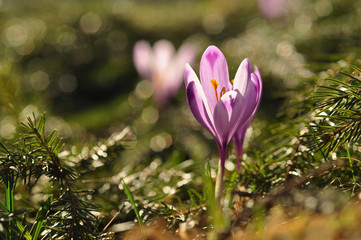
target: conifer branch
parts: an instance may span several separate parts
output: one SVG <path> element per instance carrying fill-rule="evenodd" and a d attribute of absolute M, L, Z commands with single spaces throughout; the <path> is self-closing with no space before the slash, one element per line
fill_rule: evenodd
<path fill-rule="evenodd" d="M 56 131 L 52 131 L 49 135 L 45 135 L 45 115 L 40 116 L 39 121 L 33 114 L 33 118 L 29 118 L 27 123 L 20 123 L 25 131 L 15 141 L 9 149 L 1 142 L 2 152 L 4 155 L 0 156 L 1 165 L 0 172 L 3 181 L 7 182 L 7 178 L 11 177 L 15 179 L 19 176 L 24 179 L 24 184 L 30 183 L 30 179 L 33 175 L 37 179 L 44 175 L 50 178 L 50 182 L 58 182 L 59 186 L 53 184 L 54 189 L 58 189 L 60 194 L 56 194 L 52 203 L 49 202 L 49 209 L 52 213 L 47 216 L 41 227 L 49 229 L 42 234 L 43 239 L 47 237 L 66 239 L 92 239 L 98 234 L 96 224 L 97 219 L 92 213 L 92 211 L 97 211 L 96 207 L 92 204 L 82 199 L 82 194 L 88 192 L 75 189 L 74 182 L 77 178 L 77 174 L 69 170 L 66 164 L 59 159 L 58 154 L 62 147 L 62 139 L 59 138 Z M 8 174 L 11 169 L 11 175 Z"/>
<path fill-rule="evenodd" d="M 46 151 L 47 154 L 52 161 L 52 162 L 58 169 L 62 180 L 64 180 L 70 196 L 71 204 L 72 220 L 70 228 L 68 233 L 69 239 L 73 239 L 74 237 L 74 230 L 77 222 L 81 221 L 82 220 L 78 219 L 77 204 L 75 198 L 76 198 L 73 192 L 72 186 L 66 174 L 66 170 L 62 168 L 61 161 L 59 161 L 58 157 L 51 151 L 49 147 L 45 142 L 43 138 L 40 134 L 37 128 L 34 128 L 33 131 L 39 141 L 43 147 Z"/>
<path fill-rule="evenodd" d="M 347 123 L 341 127 L 339 128 L 327 135 L 322 137 L 323 142 L 324 141 L 328 141 L 331 138 L 335 136 L 339 133 L 341 132 L 352 124 L 357 122 L 361 121 L 361 117 L 354 119 L 351 121 Z"/>

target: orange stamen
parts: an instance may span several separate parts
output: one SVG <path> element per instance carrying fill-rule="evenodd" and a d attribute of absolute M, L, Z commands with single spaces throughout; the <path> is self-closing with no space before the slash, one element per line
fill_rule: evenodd
<path fill-rule="evenodd" d="M 218 99 L 217 88 L 219 84 L 220 83 L 213 78 L 211 81 L 212 86 L 214 89 L 217 101 L 218 103 Z"/>
<path fill-rule="evenodd" d="M 219 82 L 214 79 L 212 79 L 211 82 L 212 86 L 214 89 L 216 97 L 217 103 L 221 97 L 226 93 L 226 91 L 225 87 L 222 88 L 220 92 L 220 96 L 218 99 L 217 87 L 218 89 Z"/>
<path fill-rule="evenodd" d="M 220 93 L 220 99 L 226 92 L 226 91 L 225 87 L 223 87 Z"/>

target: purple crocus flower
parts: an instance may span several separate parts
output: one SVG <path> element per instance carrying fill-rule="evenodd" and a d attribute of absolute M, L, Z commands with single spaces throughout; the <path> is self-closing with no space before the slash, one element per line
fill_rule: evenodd
<path fill-rule="evenodd" d="M 147 41 L 141 40 L 136 43 L 133 50 L 133 58 L 135 66 L 139 74 L 144 78 L 152 81 L 153 95 L 155 101 L 159 108 L 166 105 L 167 101 L 177 92 L 182 83 L 183 69 L 184 64 L 188 62 L 193 62 L 196 56 L 196 50 L 194 46 L 188 43 L 182 45 L 176 54 L 173 44 L 166 40 L 160 40 L 154 43 L 153 49 Z"/>
<path fill-rule="evenodd" d="M 250 61 L 247 59 L 243 60 L 238 69 L 232 84 L 229 79 L 228 67 L 226 59 L 220 50 L 214 46 L 209 46 L 203 54 L 200 65 L 200 81 L 190 65 L 186 63 L 185 70 L 185 78 L 186 92 L 188 104 L 194 116 L 213 136 L 216 140 L 220 155 L 220 159 L 216 187 L 216 197 L 219 201 L 222 195 L 223 187 L 224 164 L 227 156 L 228 146 L 233 136 L 240 126 L 246 122 L 254 112 L 257 105 L 257 97 L 259 94 L 260 79 L 258 74 L 253 73 Z"/>
<path fill-rule="evenodd" d="M 288 8 L 287 3 L 288 5 L 288 2 L 284 0 L 259 0 L 258 2 L 260 13 L 261 11 L 262 15 L 272 20 L 273 19 L 278 19 L 283 17 L 287 14 Z"/>

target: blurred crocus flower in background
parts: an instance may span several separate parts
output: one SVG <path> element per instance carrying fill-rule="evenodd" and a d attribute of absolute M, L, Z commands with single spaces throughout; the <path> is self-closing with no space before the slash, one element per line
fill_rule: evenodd
<path fill-rule="evenodd" d="M 251 62 L 247 59 L 243 60 L 238 69 L 232 84 L 229 79 L 228 67 L 227 62 L 222 52 L 216 46 L 209 46 L 203 54 L 200 65 L 200 81 L 190 65 L 186 63 L 185 70 L 185 77 L 186 93 L 188 104 L 194 116 L 213 136 L 217 143 L 220 155 L 220 159 L 218 173 L 216 183 L 216 198 L 220 201 L 223 190 L 223 181 L 225 162 L 230 141 L 235 133 L 251 117 L 258 105 L 260 92 L 260 77 L 258 69 L 256 74 L 252 72 Z"/>
<path fill-rule="evenodd" d="M 258 0 L 259 9 L 262 15 L 270 19 L 277 19 L 281 18 L 287 14 L 288 7 L 287 6 L 287 0 Z"/>
<path fill-rule="evenodd" d="M 184 63 L 193 63 L 197 53 L 195 46 L 189 43 L 184 43 L 179 49 L 177 53 L 172 43 L 166 40 L 160 40 L 154 43 L 153 48 L 151 46 L 147 41 L 141 40 L 136 43 L 133 50 L 133 58 L 135 66 L 140 76 L 152 82 L 153 97 L 155 102 L 158 107 L 164 107 L 167 103 L 170 97 L 176 94 L 182 82 L 184 67 Z"/>

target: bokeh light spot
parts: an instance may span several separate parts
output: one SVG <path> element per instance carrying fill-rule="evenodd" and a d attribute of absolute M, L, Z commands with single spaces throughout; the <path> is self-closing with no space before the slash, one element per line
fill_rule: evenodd
<path fill-rule="evenodd" d="M 225 162 L 225 168 L 230 171 L 232 171 L 236 168 L 235 167 L 234 163 L 228 160 Z"/>
<path fill-rule="evenodd" d="M 143 80 L 138 83 L 135 90 L 135 94 L 138 98 L 143 99 L 149 98 L 152 94 L 153 93 L 150 81 L 146 80 Z"/>
<path fill-rule="evenodd" d="M 152 106 L 148 106 L 150 107 L 145 108 L 142 113 L 141 119 L 146 123 L 150 124 L 154 124 L 158 119 L 159 115 L 158 110 Z"/>
<path fill-rule="evenodd" d="M 151 137 L 150 143 L 150 147 L 153 151 L 158 152 L 162 151 L 166 148 L 170 146 L 172 143 L 172 139 L 171 135 L 167 134 L 168 133 L 164 133 L 157 135 L 152 138 Z"/>
<path fill-rule="evenodd" d="M 2 138 L 9 139 L 13 138 L 13 137 L 15 133 L 16 129 L 15 125 L 16 121 L 13 117 L 7 116 L 1 121 L 0 134 Z"/>
<path fill-rule="evenodd" d="M 11 26 L 10 26 L 5 30 L 5 34 L 6 42 L 7 44 L 13 47 L 19 46 L 23 44 L 27 41 L 28 37 L 28 33 L 27 29 L 23 26 L 19 24 L 15 24 Z"/>
<path fill-rule="evenodd" d="M 66 31 L 62 32 L 58 37 L 57 39 L 57 43 L 63 46 L 69 46 L 73 45 L 76 40 L 76 37 L 74 29 L 70 28 L 67 28 Z"/>
<path fill-rule="evenodd" d="M 59 88 L 60 90 L 66 93 L 70 93 L 74 91 L 76 89 L 77 85 L 77 81 L 76 77 L 70 74 L 65 74 L 59 78 L 59 83 L 58 81 Z"/>
<path fill-rule="evenodd" d="M 312 21 L 310 17 L 306 15 L 301 15 L 297 17 L 294 24 L 294 27 L 298 33 L 302 35 L 306 35 L 310 30 L 312 26 Z"/>
<path fill-rule="evenodd" d="M 29 80 L 32 88 L 35 90 L 40 91 L 45 90 L 48 86 L 50 82 L 49 83 L 49 79 L 48 74 L 42 71 L 37 71 L 31 75 Z"/>
<path fill-rule="evenodd" d="M 81 17 L 80 22 L 80 27 L 84 33 L 89 34 L 93 34 L 97 32 L 100 28 L 102 24 L 102 23 L 101 19 L 99 15 L 93 12 L 88 12 Z"/>
<path fill-rule="evenodd" d="M 224 28 L 224 23 L 223 16 L 217 13 L 212 13 L 208 15 L 203 19 L 203 27 L 206 32 L 210 34 L 217 34 L 221 32 Z"/>
<path fill-rule="evenodd" d="M 292 44 L 290 42 L 286 41 L 281 41 L 277 46 L 276 51 L 278 55 L 283 57 L 286 58 L 290 58 L 294 52 L 294 48 Z"/>

